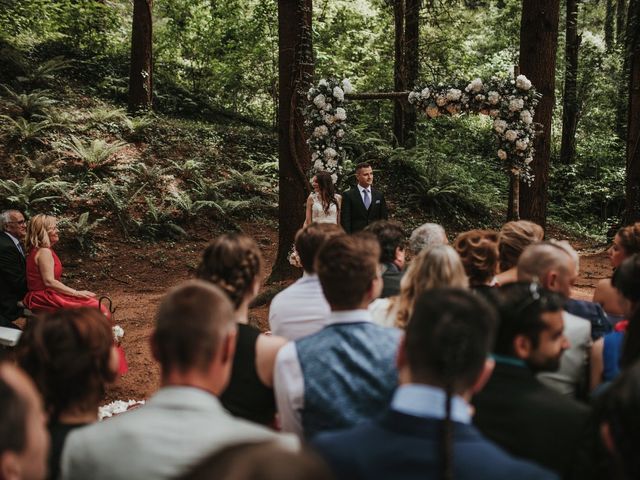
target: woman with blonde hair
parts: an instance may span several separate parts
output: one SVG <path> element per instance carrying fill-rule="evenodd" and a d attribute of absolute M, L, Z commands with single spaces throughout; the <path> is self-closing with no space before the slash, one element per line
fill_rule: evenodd
<path fill-rule="evenodd" d="M 39 214 L 30 219 L 27 229 L 26 242 L 27 255 L 26 262 L 26 274 L 28 291 L 23 300 L 24 305 L 33 312 L 50 312 L 62 308 L 87 307 L 98 308 L 99 304 L 95 293 L 87 290 L 77 290 L 67 286 L 60 281 L 63 269 L 62 265 L 53 248 L 59 239 L 56 217 Z M 104 308 L 102 312 L 110 318 L 109 310 Z"/>
<path fill-rule="evenodd" d="M 503 285 L 517 281 L 517 265 L 518 259 L 526 247 L 534 243 L 542 241 L 544 237 L 544 231 L 542 227 L 534 222 L 523 220 L 514 221 L 508 222 L 503 226 L 498 235 L 499 267 L 499 273 L 494 279 L 493 284 L 498 285 Z"/>
<path fill-rule="evenodd" d="M 469 282 L 463 264 L 457 252 L 450 245 L 439 245 L 424 250 L 412 261 L 401 281 L 400 294 L 396 296 L 374 301 L 369 308 L 375 322 L 385 326 L 394 326 L 405 328 L 413 311 L 415 299 L 427 290 L 444 287 L 461 288 L 468 288 Z"/>

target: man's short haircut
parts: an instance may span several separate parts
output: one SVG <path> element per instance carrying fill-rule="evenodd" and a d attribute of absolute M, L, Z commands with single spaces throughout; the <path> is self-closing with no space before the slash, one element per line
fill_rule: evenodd
<path fill-rule="evenodd" d="M 10 221 L 11 223 L 11 215 L 14 214 L 20 214 L 22 213 L 18 210 L 14 209 L 7 209 L 9 210 L 5 210 L 0 213 L 0 231 L 5 231 L 6 226 Z"/>
<path fill-rule="evenodd" d="M 528 245 L 542 241 L 544 236 L 544 230 L 540 225 L 526 220 L 515 221 L 507 222 L 500 231 L 498 237 L 498 247 L 500 259 L 500 267 L 501 271 L 505 271 L 516 266 L 518 259 L 522 252 Z"/>
<path fill-rule="evenodd" d="M 405 235 L 402 227 L 399 222 L 391 220 L 377 220 L 366 226 L 365 231 L 374 235 L 378 240 L 381 251 L 379 263 L 391 263 L 395 260 L 396 254 L 396 248 L 405 249 Z"/>
<path fill-rule="evenodd" d="M 366 168 L 372 168 L 372 165 L 368 162 L 360 162 L 362 163 L 358 163 L 355 168 L 356 173 L 360 170 Z"/>
<path fill-rule="evenodd" d="M 444 228 L 441 225 L 433 223 L 426 223 L 413 230 L 410 236 L 409 243 L 410 249 L 414 255 L 419 254 L 423 249 L 441 245 L 446 243 L 446 236 Z"/>
<path fill-rule="evenodd" d="M 308 273 L 314 273 L 314 260 L 321 246 L 329 239 L 344 233 L 344 231 L 338 224 L 322 223 L 312 223 L 297 232 L 295 239 L 295 247 L 300 259 L 303 269 Z"/>
<path fill-rule="evenodd" d="M 496 311 L 484 299 L 467 290 L 447 288 L 426 291 L 418 298 L 406 332 L 406 350 L 409 367 L 413 376 L 427 383 L 459 393 L 471 387 L 476 381 L 491 350 L 497 321 Z"/>
<path fill-rule="evenodd" d="M 562 271 L 564 273 L 568 272 L 568 263 L 573 260 L 570 254 L 561 246 L 555 243 L 549 242 L 540 242 L 526 247 L 520 256 L 517 263 L 517 269 L 518 281 L 529 282 L 539 282 L 550 270 L 555 269 Z"/>
<path fill-rule="evenodd" d="M 378 274 L 380 249 L 377 241 L 373 235 L 366 233 L 360 233 L 353 235 L 340 235 L 329 240 L 320 248 L 315 261 L 315 269 L 318 275 L 325 297 L 332 308 L 347 309 L 356 308 L 363 299 L 367 291 Z"/>
<path fill-rule="evenodd" d="M 3 379 L 0 370 L 0 455 L 7 451 L 18 452 L 22 452 L 26 448 L 27 436 L 27 421 L 28 407 L 26 401 Z"/>
<path fill-rule="evenodd" d="M 156 316 L 156 326 L 153 335 L 155 350 L 164 373 L 177 370 L 183 373 L 192 370 L 206 370 L 210 364 L 227 334 L 235 328 L 233 307 L 227 295 L 219 287 L 200 280 L 191 280 L 172 289 L 162 300 Z"/>
<path fill-rule="evenodd" d="M 533 348 L 537 348 L 540 335 L 547 327 L 541 315 L 548 312 L 557 312 L 563 308 L 564 300 L 560 294 L 546 290 L 536 283 L 516 282 L 498 288 L 495 295 L 489 296 L 495 299 L 500 319 L 494 350 L 496 354 L 507 355 L 513 355 L 513 342 L 517 336 L 523 335 L 530 340 Z"/>

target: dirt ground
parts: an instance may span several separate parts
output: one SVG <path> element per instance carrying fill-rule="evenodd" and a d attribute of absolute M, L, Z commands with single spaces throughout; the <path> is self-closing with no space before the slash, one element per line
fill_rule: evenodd
<path fill-rule="evenodd" d="M 166 242 L 153 243 L 125 241 L 119 238 L 100 239 L 101 251 L 94 259 L 84 256 L 80 259 L 77 252 L 71 248 L 62 249 L 60 255 L 65 267 L 65 281 L 72 286 L 90 289 L 101 295 L 110 295 L 117 309 L 114 316 L 116 322 L 124 328 L 125 334 L 122 344 L 126 352 L 130 371 L 108 390 L 105 403 L 115 400 L 145 399 L 159 387 L 159 370 L 150 353 L 149 338 L 153 323 L 153 316 L 162 295 L 169 288 L 192 276 L 202 250 L 213 233 L 205 230 L 189 241 L 180 243 Z M 574 290 L 574 297 L 590 300 L 596 281 L 610 276 L 611 272 L 605 246 L 593 247 L 574 241 L 581 254 L 581 273 Z M 266 262 L 266 279 L 275 258 L 277 245 L 277 230 L 266 225 L 246 222 L 242 226 L 243 231 L 256 239 L 260 245 Z M 267 330 L 268 304 L 251 310 L 250 321 Z"/>

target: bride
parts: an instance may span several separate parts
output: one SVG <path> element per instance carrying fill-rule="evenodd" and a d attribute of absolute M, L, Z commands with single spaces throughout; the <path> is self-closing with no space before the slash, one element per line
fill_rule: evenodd
<path fill-rule="evenodd" d="M 309 196 L 306 202 L 306 217 L 303 227 L 315 222 L 318 223 L 329 223 L 340 224 L 340 210 L 342 198 L 341 195 L 335 193 L 335 188 L 330 173 L 323 171 L 318 171 L 311 181 L 314 191 Z"/>

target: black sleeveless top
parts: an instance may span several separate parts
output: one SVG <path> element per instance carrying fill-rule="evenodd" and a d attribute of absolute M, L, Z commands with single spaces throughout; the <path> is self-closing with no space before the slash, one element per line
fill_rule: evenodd
<path fill-rule="evenodd" d="M 259 378 L 256 369 L 256 343 L 261 331 L 246 324 L 238 324 L 237 341 L 230 382 L 226 389 L 220 397 L 221 402 L 226 409 L 235 416 L 246 419 L 259 424 L 268 425 L 273 425 L 276 408 L 274 393 L 273 389 L 264 385 Z"/>

